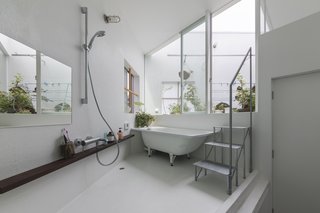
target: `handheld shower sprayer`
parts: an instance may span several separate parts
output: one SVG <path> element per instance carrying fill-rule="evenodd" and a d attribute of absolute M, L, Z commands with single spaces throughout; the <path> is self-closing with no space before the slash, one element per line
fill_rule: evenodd
<path fill-rule="evenodd" d="M 96 37 L 101 37 L 105 36 L 105 31 L 99 31 L 95 33 L 89 42 L 89 43 L 88 45 L 84 44 L 83 46 L 86 51 L 90 51 L 92 47 L 94 41 Z"/>

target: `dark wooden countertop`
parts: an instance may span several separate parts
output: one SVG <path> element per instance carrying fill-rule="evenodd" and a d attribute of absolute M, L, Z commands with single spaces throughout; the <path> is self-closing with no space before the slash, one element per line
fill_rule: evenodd
<path fill-rule="evenodd" d="M 2 194 L 20 186 L 27 183 L 39 178 L 45 175 L 55 171 L 68 165 L 78 161 L 89 156 L 105 149 L 114 145 L 115 145 L 115 141 L 110 143 L 101 145 L 85 150 L 81 152 L 77 153 L 71 157 L 66 159 L 64 158 L 44 165 L 24 172 L 10 177 L 2 180 L 0 180 L 0 194 Z M 124 139 L 120 140 L 119 143 L 123 142 L 130 138 L 134 137 L 135 136 L 131 134 L 124 137 Z"/>

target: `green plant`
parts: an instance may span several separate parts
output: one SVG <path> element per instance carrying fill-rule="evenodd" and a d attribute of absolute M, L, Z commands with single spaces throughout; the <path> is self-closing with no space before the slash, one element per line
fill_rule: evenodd
<path fill-rule="evenodd" d="M 185 94 L 184 95 L 185 100 L 190 102 L 194 107 L 194 110 L 197 111 L 204 111 L 205 109 L 205 108 L 201 103 L 201 101 L 199 97 L 198 98 L 197 89 L 194 85 L 190 84 L 188 84 L 187 86 L 187 90 Z"/>
<path fill-rule="evenodd" d="M 141 107 L 145 104 L 141 102 L 134 102 L 134 106 L 138 108 L 137 109 L 138 112 L 141 111 Z"/>
<path fill-rule="evenodd" d="M 246 85 L 246 81 L 242 75 L 240 73 L 237 78 L 240 84 L 241 85 L 237 87 L 237 92 L 235 98 L 235 100 L 237 100 L 241 106 L 241 109 L 238 109 L 239 112 L 249 112 L 250 110 L 250 88 L 247 88 Z M 252 111 L 255 111 L 255 87 L 253 87 L 252 90 Z"/>
<path fill-rule="evenodd" d="M 64 102 L 65 103 L 60 103 L 55 106 L 54 108 L 55 112 L 62 112 L 60 111 L 65 112 L 71 112 L 71 106 L 69 104 Z"/>
<path fill-rule="evenodd" d="M 184 100 L 185 100 L 183 104 L 183 112 L 188 112 L 191 110 L 187 103 L 191 103 L 193 105 L 194 111 L 204 111 L 205 109 L 205 108 L 201 103 L 201 101 L 197 94 L 197 89 L 193 84 L 187 83 L 186 86 L 186 91 L 184 94 Z M 170 105 L 169 106 L 170 114 L 180 114 L 181 112 L 181 104 L 177 103 L 175 103 Z"/>
<path fill-rule="evenodd" d="M 36 113 L 32 103 L 31 97 L 29 93 L 21 86 L 21 81 L 22 83 L 23 79 L 22 75 L 18 73 L 15 77 L 13 81 L 11 83 L 11 88 L 10 88 L 8 93 L 6 92 L 0 92 L 0 112 L 5 113 L 32 113 L 32 114 Z"/>
<path fill-rule="evenodd" d="M 172 104 L 170 104 L 168 108 L 169 108 L 170 112 L 170 114 L 180 114 L 181 113 L 181 109 L 180 104 L 176 103 Z"/>
<path fill-rule="evenodd" d="M 145 112 L 137 112 L 136 114 L 135 121 L 136 127 L 143 127 L 151 125 L 152 122 L 155 121 L 155 117 L 150 114 L 149 114 Z"/>
<path fill-rule="evenodd" d="M 7 93 L 2 91 L 0 91 L 0 112 L 3 113 L 8 112 L 11 107 L 11 102 L 9 97 Z"/>
<path fill-rule="evenodd" d="M 169 106 L 170 114 L 181 114 L 181 105 L 178 103 L 173 103 L 175 104 L 170 104 Z M 183 105 L 183 111 L 185 112 L 189 112 L 190 110 L 190 109 L 185 102 Z"/>
<path fill-rule="evenodd" d="M 229 107 L 229 105 L 227 103 L 222 102 L 218 103 L 215 107 L 215 110 L 220 110 L 224 112 L 225 112 L 225 108 Z"/>

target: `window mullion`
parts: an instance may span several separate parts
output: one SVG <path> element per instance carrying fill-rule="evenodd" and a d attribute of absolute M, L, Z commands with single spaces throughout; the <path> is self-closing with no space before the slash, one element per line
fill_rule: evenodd
<path fill-rule="evenodd" d="M 36 110 L 37 114 L 41 114 L 41 89 L 42 91 L 41 84 L 41 53 L 40 51 L 36 51 Z"/>
<path fill-rule="evenodd" d="M 206 92 L 205 97 L 206 103 L 207 113 L 212 113 L 212 14 L 208 11 L 207 10 L 206 17 L 206 26 L 205 30 L 206 40 L 205 51 L 206 57 L 205 55 L 206 71 L 205 81 L 206 87 Z"/>
<path fill-rule="evenodd" d="M 183 35 L 181 32 L 180 36 L 181 34 L 180 41 L 180 71 L 181 69 L 180 84 L 181 88 L 179 89 L 181 90 L 180 93 L 180 112 L 183 113 L 183 87 L 184 89 L 183 84 L 183 65 L 184 61 L 183 52 Z"/>

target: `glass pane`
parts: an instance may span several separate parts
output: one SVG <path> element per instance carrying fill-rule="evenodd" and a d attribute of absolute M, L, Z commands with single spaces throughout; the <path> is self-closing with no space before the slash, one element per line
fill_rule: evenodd
<path fill-rule="evenodd" d="M 162 94 L 162 98 L 173 98 L 178 99 L 179 97 L 179 87 L 180 83 L 178 82 L 163 82 Z"/>
<path fill-rule="evenodd" d="M 162 85 L 162 113 L 165 114 L 177 114 L 181 113 L 180 102 L 180 82 L 176 81 L 178 82 L 163 82 Z"/>
<path fill-rule="evenodd" d="M 181 105 L 179 100 L 167 100 L 164 98 L 173 98 L 180 99 L 180 95 L 178 91 L 179 86 L 177 85 L 180 81 L 179 73 L 180 69 L 180 39 L 177 39 L 158 51 L 152 55 L 146 57 L 145 91 L 145 108 L 146 112 L 153 114 L 157 113 L 161 110 L 160 114 L 170 114 L 169 106 L 174 104 L 173 108 L 175 112 L 180 113 L 180 111 L 177 111 L 177 105 Z M 172 90 L 166 91 L 171 88 L 172 86 Z M 168 83 L 167 85 L 163 83 Z"/>
<path fill-rule="evenodd" d="M 254 62 L 255 40 L 255 1 L 251 0 L 242 0 L 223 12 L 212 18 L 212 26 L 213 30 L 212 35 L 213 42 L 212 57 L 213 68 L 212 89 L 212 103 L 213 107 L 212 111 L 218 113 L 225 112 L 225 108 L 229 107 L 229 85 L 250 47 L 252 48 L 253 54 L 252 60 L 253 76 L 253 84 L 255 81 L 255 66 Z M 245 63 L 243 68 L 240 72 L 242 77 L 239 78 L 233 88 L 233 108 L 237 108 L 237 111 L 241 111 L 242 105 L 235 97 L 244 91 L 247 95 L 245 88 L 249 88 L 249 59 Z M 242 83 L 246 80 L 246 84 L 239 85 L 240 79 Z M 238 91 L 239 86 L 242 86 L 243 91 Z"/>
<path fill-rule="evenodd" d="M 36 113 L 36 51 L 31 48 L 0 33 L 0 113 L 23 113 L 32 114 Z"/>
<path fill-rule="evenodd" d="M 64 112 L 71 112 L 71 68 L 45 55 L 41 55 L 41 113 Z"/>
<path fill-rule="evenodd" d="M 183 95 L 182 106 L 183 112 L 197 112 L 206 110 L 206 103 L 205 99 L 206 89 L 206 82 L 205 49 L 205 22 L 191 31 L 183 35 L 183 66 L 182 68 L 183 72 L 179 72 L 179 76 L 181 76 L 183 80 Z"/>
<path fill-rule="evenodd" d="M 261 35 L 270 31 L 270 27 L 269 12 L 266 10 L 268 9 L 266 4 L 266 0 L 260 0 L 260 33 Z"/>
<path fill-rule="evenodd" d="M 163 106 L 162 104 L 162 113 L 165 114 L 179 114 L 181 113 L 180 106 L 180 99 L 163 99 L 162 102 Z"/>

